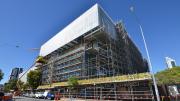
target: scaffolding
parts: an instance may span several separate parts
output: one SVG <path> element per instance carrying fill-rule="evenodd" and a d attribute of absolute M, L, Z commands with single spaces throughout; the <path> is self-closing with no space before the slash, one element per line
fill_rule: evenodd
<path fill-rule="evenodd" d="M 78 91 L 80 92 L 75 92 L 71 93 L 71 96 L 74 98 L 78 98 L 87 99 L 104 101 L 105 100 L 111 100 L 120 101 L 118 100 L 136 101 L 138 100 L 142 101 L 146 100 L 150 101 L 154 101 L 154 97 L 152 91 L 150 90 L 143 90 L 146 89 L 146 86 L 142 85 L 142 83 L 138 82 L 130 82 L 127 86 L 127 81 L 126 83 L 122 83 L 120 86 L 118 83 L 110 84 L 100 84 L 102 85 L 96 84 L 87 87 L 81 88 L 77 88 L 82 90 Z M 63 92 L 62 94 L 64 98 L 68 98 L 69 96 L 69 92 Z M 139 86 L 142 86 L 141 90 L 140 88 L 139 90 Z M 137 89 L 138 87 L 138 91 Z M 145 89 L 142 89 L 143 88 Z"/>
<path fill-rule="evenodd" d="M 148 96 L 152 96 L 152 92 L 151 88 L 144 88 L 142 91 L 136 91 L 134 88 L 135 87 L 132 81 L 140 82 L 139 79 L 134 79 L 134 76 L 130 79 L 122 75 L 131 75 L 139 73 L 147 72 L 145 68 L 149 68 L 144 66 L 143 59 L 137 47 L 133 43 L 127 34 L 121 23 L 116 25 L 117 37 L 116 39 L 110 36 L 112 34 L 106 32 L 104 27 L 99 27 L 95 28 L 74 40 L 48 55 L 45 58 L 48 62 L 42 66 L 41 71 L 42 69 L 42 85 L 48 85 L 49 88 L 62 86 L 65 89 L 67 89 L 67 81 L 69 77 L 74 76 L 78 78 L 80 85 L 87 85 L 80 88 L 81 91 L 85 91 L 85 98 L 93 98 L 91 96 L 98 99 L 105 99 L 109 98 L 115 100 L 124 99 L 122 95 L 124 94 L 128 96 L 127 99 L 132 98 L 134 99 L 141 98 L 138 94 L 141 92 L 140 95 L 143 95 L 146 91 L 150 92 Z M 87 90 L 88 87 L 95 87 L 94 93 L 88 96 L 87 93 L 92 91 Z M 126 89 L 122 89 L 123 87 L 119 88 L 122 82 L 122 81 L 127 83 L 123 83 Z M 146 82 L 152 80 L 149 78 L 141 80 Z M 66 90 L 64 90 L 64 96 L 66 96 Z M 107 92 L 112 93 L 107 95 Z M 130 80 L 131 82 L 125 82 Z M 81 97 L 81 95 L 75 94 Z M 130 85 L 127 87 L 128 83 Z M 127 78 L 125 79 L 121 77 Z M 143 82 L 140 83 L 143 84 Z"/>

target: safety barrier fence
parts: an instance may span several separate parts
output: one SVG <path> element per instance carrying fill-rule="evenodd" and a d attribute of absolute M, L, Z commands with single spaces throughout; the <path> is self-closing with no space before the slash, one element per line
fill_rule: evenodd
<path fill-rule="evenodd" d="M 126 101 L 127 99 L 128 101 L 131 100 L 139 100 L 143 101 L 141 100 L 146 101 L 146 100 L 149 101 L 154 101 L 155 97 L 151 94 L 119 94 L 113 95 L 115 94 L 103 95 L 92 95 L 86 94 L 88 95 L 83 94 L 67 93 L 63 93 L 59 96 L 58 97 L 55 101 L 59 101 L 62 98 L 68 98 L 72 99 L 70 98 L 77 99 L 86 99 L 84 100 L 90 99 L 94 101 L 102 101 L 109 100 L 107 101 L 112 100 L 110 101 L 115 100 L 117 101 L 120 100 Z M 180 101 L 180 95 L 176 95 L 178 96 L 160 96 L 161 101 Z"/>
<path fill-rule="evenodd" d="M 122 92 L 118 91 L 120 92 L 116 91 L 84 91 L 86 92 L 74 93 L 63 93 L 62 92 L 61 97 L 66 98 L 79 98 L 88 99 L 103 100 L 122 100 L 135 99 L 139 99 L 150 100 L 154 99 L 153 93 L 152 95 L 150 92 L 138 92 L 140 91 L 134 92 Z"/>

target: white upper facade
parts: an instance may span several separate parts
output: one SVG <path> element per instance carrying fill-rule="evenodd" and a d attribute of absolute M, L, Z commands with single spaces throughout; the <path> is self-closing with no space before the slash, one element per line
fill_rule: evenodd
<path fill-rule="evenodd" d="M 165 57 L 167 68 L 171 68 L 176 66 L 176 63 L 174 59 L 167 57 Z"/>
<path fill-rule="evenodd" d="M 105 27 L 105 31 L 112 34 L 110 35 L 115 38 L 116 37 L 114 24 L 112 20 L 111 19 L 98 4 L 96 4 L 88 10 L 71 23 L 58 33 L 44 44 L 41 47 L 39 56 L 45 56 L 56 50 L 61 47 L 75 39 L 81 36 L 87 32 L 98 26 L 100 26 Z"/>

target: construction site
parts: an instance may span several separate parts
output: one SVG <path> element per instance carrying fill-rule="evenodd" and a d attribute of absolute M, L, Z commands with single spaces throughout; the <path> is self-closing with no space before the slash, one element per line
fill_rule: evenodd
<path fill-rule="evenodd" d="M 70 96 L 78 98 L 86 99 L 107 100 L 120 100 L 145 101 L 150 101 L 154 100 L 153 88 L 152 83 L 151 75 L 149 72 L 148 64 L 141 54 L 139 50 L 128 35 L 128 34 L 122 22 L 122 21 L 114 23 L 111 19 L 101 7 L 97 4 L 96 4 L 65 28 L 41 47 L 40 55 L 44 58 L 47 62 L 40 67 L 42 74 L 41 86 L 38 87 L 39 90 L 45 90 L 50 89 L 55 91 L 59 91 L 65 98 Z M 76 92 L 70 94 L 69 92 L 67 80 L 71 77 L 77 77 L 79 85 L 76 88 Z M 69 32 L 66 32 L 69 28 L 73 29 Z M 66 35 L 63 36 L 64 32 Z M 79 32 L 80 34 L 75 33 Z M 55 41 L 59 40 L 59 42 Z"/>

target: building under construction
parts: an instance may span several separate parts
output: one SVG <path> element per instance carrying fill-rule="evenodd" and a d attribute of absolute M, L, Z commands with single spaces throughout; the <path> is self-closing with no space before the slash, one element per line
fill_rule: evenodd
<path fill-rule="evenodd" d="M 124 27 L 122 22 L 114 23 L 104 10 L 97 4 L 96 4 L 80 16 L 47 42 L 43 44 L 40 51 L 40 55 L 43 56 L 47 63 L 41 66 L 42 74 L 42 85 L 37 88 L 40 89 L 58 89 L 62 93 L 65 98 L 68 93 L 68 86 L 67 82 L 68 78 L 73 76 L 79 79 L 78 93 L 75 93 L 76 97 L 84 98 L 103 99 L 112 99 L 116 100 L 125 99 L 153 99 L 153 95 L 152 88 L 150 85 L 151 81 L 151 76 L 149 73 L 147 61 L 143 58 L 140 52 L 128 35 Z"/>

